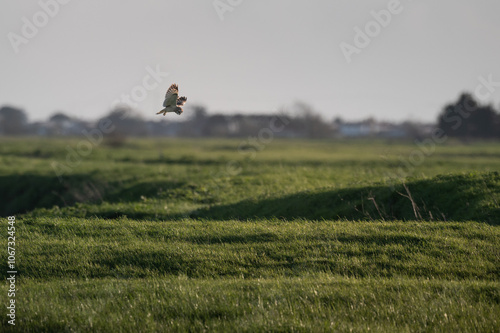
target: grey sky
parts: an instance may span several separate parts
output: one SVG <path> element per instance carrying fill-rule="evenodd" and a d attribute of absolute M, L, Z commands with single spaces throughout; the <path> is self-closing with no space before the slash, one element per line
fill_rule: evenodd
<path fill-rule="evenodd" d="M 114 101 L 124 94 L 148 92 L 136 108 L 146 118 L 153 119 L 160 109 L 165 91 L 172 82 L 179 83 L 180 93 L 189 97 L 186 105 L 203 104 L 211 111 L 271 112 L 300 100 L 309 104 L 327 119 L 340 116 L 346 119 L 360 119 L 370 116 L 385 120 L 414 120 L 433 121 L 444 103 L 455 100 L 462 90 L 474 91 L 480 76 L 500 82 L 500 15 L 499 0 L 471 1 L 400 0 L 400 13 L 391 15 L 391 20 L 348 64 L 340 47 L 342 42 L 354 45 L 355 27 L 364 30 L 367 23 L 375 20 L 370 11 L 386 10 L 390 1 L 308 1 L 218 0 L 234 5 L 220 17 L 212 1 L 177 1 L 73 0 L 59 6 L 58 12 L 43 25 L 43 14 L 38 14 L 40 28 L 35 35 L 19 45 L 16 53 L 9 38 L 9 32 L 23 37 L 24 16 L 31 22 L 42 8 L 38 1 L 3 1 L 0 5 L 0 105 L 7 104 L 23 108 L 32 120 L 45 119 L 57 110 L 86 119 L 94 119 L 107 113 Z M 153 79 L 146 82 L 150 90 L 144 88 L 142 79 L 157 67 L 168 74 L 156 87 Z M 500 86 L 484 100 L 498 106 L 500 102 Z M 41 0 L 48 4 L 56 0 Z"/>

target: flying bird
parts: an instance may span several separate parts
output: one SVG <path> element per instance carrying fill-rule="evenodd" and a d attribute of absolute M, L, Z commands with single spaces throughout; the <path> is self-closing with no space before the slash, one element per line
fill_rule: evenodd
<path fill-rule="evenodd" d="M 167 112 L 174 112 L 179 115 L 183 113 L 182 107 L 188 99 L 184 96 L 178 97 L 178 85 L 174 83 L 169 88 L 166 93 L 164 102 L 163 103 L 164 109 L 155 114 L 162 114 L 165 116 Z"/>

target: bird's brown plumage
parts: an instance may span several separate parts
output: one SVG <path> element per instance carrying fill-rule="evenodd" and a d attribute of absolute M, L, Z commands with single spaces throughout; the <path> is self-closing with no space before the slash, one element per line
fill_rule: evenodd
<path fill-rule="evenodd" d="M 182 107 L 188 99 L 184 96 L 178 97 L 178 85 L 174 83 L 169 88 L 166 93 L 165 98 L 163 104 L 164 108 L 156 114 L 162 114 L 165 116 L 167 112 L 174 112 L 179 115 L 183 113 Z"/>

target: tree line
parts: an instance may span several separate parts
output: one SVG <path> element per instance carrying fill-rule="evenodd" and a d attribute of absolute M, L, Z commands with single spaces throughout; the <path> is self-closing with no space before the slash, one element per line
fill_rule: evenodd
<path fill-rule="evenodd" d="M 500 139 L 500 113 L 490 105 L 482 105 L 474 99 L 472 95 L 468 93 L 463 93 L 456 102 L 445 106 L 438 118 L 438 127 L 442 129 L 447 136 L 468 139 L 479 138 L 484 139 Z"/>
<path fill-rule="evenodd" d="M 185 114 L 183 122 L 176 118 L 161 117 L 156 120 L 144 120 L 137 112 L 125 107 L 116 108 L 103 118 L 111 120 L 114 130 L 107 135 L 109 140 L 119 142 L 130 136 L 175 136 L 198 137 L 244 137 L 254 135 L 261 129 L 269 125 L 275 115 L 269 114 L 255 114 L 249 115 L 235 114 L 231 115 L 217 114 L 209 114 L 204 106 L 192 106 Z M 349 130 L 377 127 L 379 132 L 370 131 L 360 132 L 362 134 L 399 133 L 396 137 L 422 138 L 427 131 L 419 124 L 407 122 L 397 125 L 378 122 L 371 118 L 361 122 L 346 122 L 337 117 L 334 121 L 328 121 L 306 104 L 297 102 L 291 110 L 281 113 L 280 117 L 287 125 L 276 135 L 283 137 L 316 138 L 327 138 L 338 137 Z M 456 102 L 445 105 L 437 117 L 436 126 L 448 136 L 464 140 L 475 139 L 500 139 L 500 112 L 490 105 L 482 105 L 470 93 L 462 93 Z M 82 131 L 93 128 L 97 122 L 84 121 L 69 116 L 61 112 L 57 112 L 44 122 L 29 122 L 27 115 L 22 109 L 4 105 L 0 110 L 0 135 L 6 136 L 23 135 L 64 136 L 78 136 Z"/>

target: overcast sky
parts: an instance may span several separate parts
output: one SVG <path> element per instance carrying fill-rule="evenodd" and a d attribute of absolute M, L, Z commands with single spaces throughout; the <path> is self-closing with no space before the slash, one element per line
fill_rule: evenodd
<path fill-rule="evenodd" d="M 58 110 L 85 119 L 94 119 L 107 113 L 117 100 L 129 101 L 145 118 L 152 119 L 161 108 L 164 94 L 171 83 L 178 83 L 181 94 L 188 97 L 187 105 L 203 104 L 212 112 L 272 112 L 302 100 L 329 120 L 338 116 L 352 121 L 372 116 L 378 119 L 434 121 L 443 104 L 455 100 L 461 92 L 467 90 L 473 93 L 483 77 L 500 83 L 500 1 L 428 0 L 375 1 L 221 0 L 191 1 L 73 0 L 63 4 L 54 0 L 37 1 L 1 1 L 0 6 L 0 104 L 23 108 L 32 120 L 43 120 Z M 479 89 L 483 100 L 498 107 L 500 103 L 500 85 Z M 373 13 L 379 13 L 378 24 Z"/>

